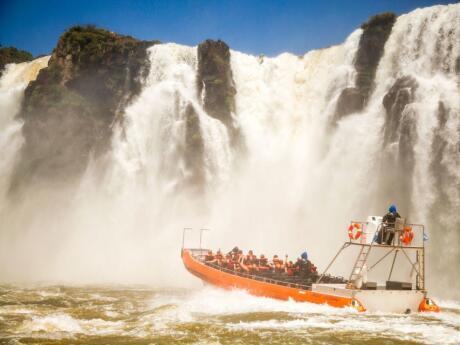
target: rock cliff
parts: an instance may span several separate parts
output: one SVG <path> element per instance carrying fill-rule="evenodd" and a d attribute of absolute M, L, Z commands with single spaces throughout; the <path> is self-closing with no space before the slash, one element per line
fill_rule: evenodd
<path fill-rule="evenodd" d="M 385 44 L 391 32 L 393 26 L 396 20 L 396 14 L 387 12 L 375 15 L 362 25 L 363 32 L 360 39 L 357 53 L 355 58 L 354 65 L 356 72 L 355 87 L 347 88 L 343 90 L 339 98 L 333 120 L 334 124 L 341 118 L 354 112 L 362 110 L 367 102 L 373 87 L 376 70 L 379 62 L 383 54 Z"/>
<path fill-rule="evenodd" d="M 226 126 L 232 141 L 234 144 L 239 135 L 238 130 L 233 121 L 233 115 L 235 112 L 235 98 L 236 90 L 230 63 L 230 50 L 227 44 L 220 40 L 206 40 L 198 46 L 198 58 L 197 87 L 199 94 L 199 98 L 203 100 L 203 106 L 206 112 L 211 116 L 222 121 Z"/>
<path fill-rule="evenodd" d="M 106 148 L 111 138 L 111 126 L 120 112 L 133 96 L 140 92 L 141 80 L 146 74 L 148 70 L 146 55 L 146 49 L 155 42 L 140 41 L 129 36 L 124 36 L 91 26 L 77 26 L 71 28 L 61 36 L 51 56 L 48 67 L 40 71 L 37 79 L 29 84 L 26 90 L 22 110 L 19 116 L 24 122 L 23 133 L 25 141 L 21 154 L 21 160 L 16 170 L 14 186 L 33 177 L 56 182 L 80 175 L 86 167 L 90 155 L 99 156 Z"/>

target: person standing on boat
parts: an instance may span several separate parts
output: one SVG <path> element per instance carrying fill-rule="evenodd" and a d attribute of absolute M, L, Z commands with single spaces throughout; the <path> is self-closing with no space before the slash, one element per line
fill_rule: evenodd
<path fill-rule="evenodd" d="M 304 251 L 297 260 L 297 261 L 294 265 L 294 269 L 298 274 L 300 276 L 305 277 L 309 276 L 312 272 L 312 264 L 308 259 L 308 255 L 306 251 Z"/>
<path fill-rule="evenodd" d="M 396 207 L 393 203 L 389 208 L 388 213 L 383 217 L 382 222 L 382 226 L 379 232 L 377 240 L 378 243 L 383 244 L 391 245 L 394 239 L 396 219 L 401 217 L 397 211 Z"/>

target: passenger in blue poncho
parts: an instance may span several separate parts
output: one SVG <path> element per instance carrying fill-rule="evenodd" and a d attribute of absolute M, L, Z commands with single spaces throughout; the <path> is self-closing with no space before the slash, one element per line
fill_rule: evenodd
<path fill-rule="evenodd" d="M 394 239 L 395 227 L 396 219 L 401 217 L 398 212 L 395 205 L 391 205 L 389 208 L 389 212 L 383 217 L 382 222 L 382 226 L 379 232 L 378 236 L 376 240 L 377 243 L 382 244 L 391 245 Z"/>

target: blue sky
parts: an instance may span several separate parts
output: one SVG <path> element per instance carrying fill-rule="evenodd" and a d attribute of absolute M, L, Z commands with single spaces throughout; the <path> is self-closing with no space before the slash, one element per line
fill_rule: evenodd
<path fill-rule="evenodd" d="M 92 0 L 0 0 L 0 43 L 4 46 L 13 46 L 30 51 L 35 55 L 50 53 L 62 32 L 74 24 L 93 24 L 119 33 L 126 34 L 142 39 L 157 39 L 164 42 L 175 42 L 194 46 L 207 38 L 221 39 L 227 42 L 232 49 L 254 54 L 263 54 L 271 56 L 287 51 L 297 54 L 302 54 L 311 49 L 325 47 L 343 42 L 347 36 L 371 15 L 385 11 L 392 11 L 398 14 L 406 13 L 416 8 L 439 4 L 454 3 L 458 1 L 400 0 L 357 0 L 353 1 L 327 0 L 319 1 L 301 0 L 218 0 L 210 1 L 172 0 L 168 1 L 142 0 Z"/>

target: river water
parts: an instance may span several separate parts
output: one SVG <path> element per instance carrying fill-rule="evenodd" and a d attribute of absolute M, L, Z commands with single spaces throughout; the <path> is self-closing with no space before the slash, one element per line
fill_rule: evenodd
<path fill-rule="evenodd" d="M 437 301 L 444 310 L 440 313 L 413 314 L 409 315 L 375 313 L 358 313 L 351 309 L 337 309 L 326 306 L 254 297 L 242 291 L 225 291 L 209 287 L 194 289 L 158 289 L 145 286 L 32 286 L 24 287 L 5 285 L 0 287 L 0 344 L 248 344 L 455 344 L 460 344 L 460 303 L 449 301 Z"/>

